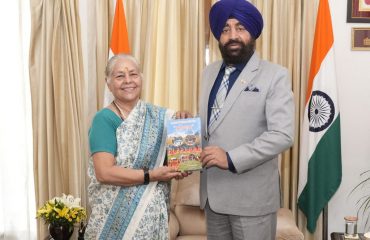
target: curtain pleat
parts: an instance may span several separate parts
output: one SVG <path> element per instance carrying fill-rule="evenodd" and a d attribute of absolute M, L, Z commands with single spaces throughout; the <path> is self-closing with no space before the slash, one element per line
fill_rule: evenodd
<path fill-rule="evenodd" d="M 82 198 L 82 204 L 86 205 L 85 199 L 86 193 L 86 183 L 87 139 L 86 114 L 84 104 L 85 100 L 83 66 L 80 33 L 80 26 L 78 10 L 78 1 L 72 0 L 56 0 L 52 1 L 42 0 L 31 0 L 31 16 L 32 22 L 30 52 L 30 78 L 32 102 L 34 153 L 34 171 L 36 194 L 36 204 L 38 208 L 48 200 L 63 193 L 70 194 Z M 38 224 L 38 239 L 42 239 L 46 236 L 46 225 Z"/>
<path fill-rule="evenodd" d="M 111 36 L 112 26 L 114 14 L 114 5 L 112 1 L 103 0 L 99 0 L 94 3 L 88 3 L 91 4 L 96 4 L 96 20 L 92 26 L 95 32 L 96 40 L 96 46 L 95 51 L 96 55 L 94 60 L 89 59 L 86 61 L 95 61 L 96 66 L 92 65 L 90 71 L 95 71 L 96 77 L 95 83 L 96 89 L 96 100 L 95 105 L 91 104 L 90 103 L 89 107 L 94 113 L 91 117 L 95 114 L 95 112 L 103 107 L 104 99 L 105 80 L 105 76 L 104 72 L 109 55 L 109 49 Z"/>

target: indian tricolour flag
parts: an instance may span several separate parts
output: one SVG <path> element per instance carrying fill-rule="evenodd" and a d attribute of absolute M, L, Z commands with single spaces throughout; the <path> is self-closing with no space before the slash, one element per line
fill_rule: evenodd
<path fill-rule="evenodd" d="M 340 115 L 338 101 L 334 60 L 334 50 L 333 46 L 334 40 L 332 28 L 331 18 L 328 0 L 320 0 L 317 17 L 313 48 L 307 90 L 305 110 L 301 132 L 300 155 L 300 161 L 298 199 L 298 206 L 307 218 L 307 228 L 312 234 L 315 230 L 318 217 L 338 188 L 341 182 L 342 171 L 341 164 L 341 146 L 340 123 Z"/>
<path fill-rule="evenodd" d="M 125 53 L 129 55 L 130 51 L 127 28 L 124 8 L 122 0 L 116 0 L 115 13 L 113 22 L 113 26 L 111 39 L 109 53 L 109 58 L 110 58 L 114 55 L 121 53 Z M 113 97 L 106 85 L 104 95 L 104 106 L 110 105 L 111 101 L 112 103 Z"/>

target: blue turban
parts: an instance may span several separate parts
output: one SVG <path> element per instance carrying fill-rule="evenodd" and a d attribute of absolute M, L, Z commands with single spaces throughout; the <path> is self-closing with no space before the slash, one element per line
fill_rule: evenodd
<path fill-rule="evenodd" d="M 219 40 L 223 29 L 225 27 L 226 21 L 230 18 L 234 18 L 238 20 L 246 29 L 251 35 L 255 40 L 259 37 L 263 28 L 263 19 L 261 14 L 257 8 L 249 2 L 245 0 L 220 0 L 213 5 L 210 11 L 209 17 L 210 27 L 213 34 L 215 38 Z"/>

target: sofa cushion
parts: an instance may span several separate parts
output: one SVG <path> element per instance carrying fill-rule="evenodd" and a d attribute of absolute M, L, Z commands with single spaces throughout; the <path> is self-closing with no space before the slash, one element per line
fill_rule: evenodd
<path fill-rule="evenodd" d="M 279 240 L 303 240 L 304 238 L 303 234 L 302 233 L 298 228 L 295 223 L 294 218 L 292 212 L 288 209 L 284 208 L 280 208 L 277 213 L 277 220 L 278 218 L 277 224 L 276 239 Z"/>
<path fill-rule="evenodd" d="M 206 235 L 206 226 L 205 215 L 203 210 L 200 210 L 199 206 L 176 205 L 174 211 L 179 223 L 179 234 L 180 236 L 189 235 Z"/>
<path fill-rule="evenodd" d="M 199 209 L 200 203 L 199 193 L 200 185 L 200 172 L 196 171 L 184 179 L 177 182 L 177 189 L 176 196 L 174 201 L 174 205 L 178 205 L 197 206 Z"/>
<path fill-rule="evenodd" d="M 179 232 L 179 223 L 177 218 L 171 209 L 170 213 L 169 228 L 169 239 L 171 240 L 176 239 L 177 236 Z"/>

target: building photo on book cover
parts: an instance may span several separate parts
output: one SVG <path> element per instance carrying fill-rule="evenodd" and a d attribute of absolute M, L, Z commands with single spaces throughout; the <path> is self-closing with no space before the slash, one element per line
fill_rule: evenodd
<path fill-rule="evenodd" d="M 167 146 L 168 166 L 174 168 L 179 171 L 193 171 L 202 169 L 202 165 L 200 161 L 201 145 L 201 129 L 200 118 L 189 118 L 187 119 L 174 119 L 169 121 L 167 125 Z"/>

